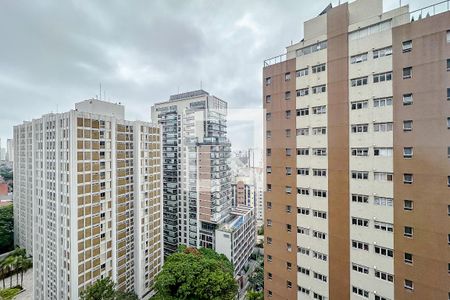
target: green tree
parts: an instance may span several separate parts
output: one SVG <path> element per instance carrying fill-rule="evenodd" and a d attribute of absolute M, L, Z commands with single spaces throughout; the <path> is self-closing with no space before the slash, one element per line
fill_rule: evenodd
<path fill-rule="evenodd" d="M 259 267 L 257 267 L 253 273 L 249 276 L 249 282 L 251 289 L 257 290 L 258 291 L 263 289 L 264 287 L 264 273 L 263 268 Z"/>
<path fill-rule="evenodd" d="M 256 292 L 258 291 L 250 290 L 246 292 L 246 300 L 264 300 L 264 295 L 262 291 Z"/>
<path fill-rule="evenodd" d="M 13 250 L 14 244 L 14 222 L 13 209 L 13 205 L 9 205 L 0 207 L 0 253 L 4 253 Z"/>
<path fill-rule="evenodd" d="M 105 278 L 97 280 L 93 285 L 92 285 L 82 292 L 81 297 L 81 299 L 86 300 L 114 300 L 115 298 L 115 285 L 110 278 Z"/>
<path fill-rule="evenodd" d="M 163 269 L 157 277 L 155 286 L 157 293 L 156 299 L 172 300 L 176 299 L 193 300 L 234 300 L 237 293 L 238 287 L 233 275 L 233 266 L 227 258 L 223 254 L 219 254 L 212 250 L 204 248 L 199 249 L 193 248 L 180 247 L 178 251 L 168 257 L 164 264 Z"/>
<path fill-rule="evenodd" d="M 131 292 L 116 291 L 115 284 L 110 278 L 104 278 L 98 280 L 92 285 L 82 292 L 81 297 L 82 300 L 138 300 L 137 295 Z"/>

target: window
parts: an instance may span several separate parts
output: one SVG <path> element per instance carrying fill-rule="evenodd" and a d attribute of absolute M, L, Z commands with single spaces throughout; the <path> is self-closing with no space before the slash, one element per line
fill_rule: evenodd
<path fill-rule="evenodd" d="M 316 156 L 326 156 L 327 154 L 326 148 L 314 148 L 312 149 L 313 151 L 313 155 Z"/>
<path fill-rule="evenodd" d="M 285 100 L 290 100 L 291 96 L 291 92 L 290 91 L 286 91 L 285 94 Z"/>
<path fill-rule="evenodd" d="M 267 184 L 267 191 L 270 192 L 272 188 L 272 185 L 271 184 Z"/>
<path fill-rule="evenodd" d="M 323 253 L 315 251 L 313 251 L 313 258 L 315 258 L 323 261 L 327 261 L 327 255 Z"/>
<path fill-rule="evenodd" d="M 326 299 L 325 296 L 318 294 L 314 292 L 313 295 L 313 299 L 321 300 L 325 300 Z"/>
<path fill-rule="evenodd" d="M 373 59 L 377 59 L 386 56 L 388 56 L 392 55 L 392 48 L 391 46 L 383 48 L 374 50 L 373 51 Z"/>
<path fill-rule="evenodd" d="M 297 210 L 299 214 L 308 215 L 310 214 L 310 209 L 308 208 L 298 207 Z"/>
<path fill-rule="evenodd" d="M 287 137 L 291 137 L 291 129 L 285 129 L 285 136 Z"/>
<path fill-rule="evenodd" d="M 285 174 L 288 175 L 292 175 L 292 168 L 290 167 L 286 167 L 285 170 Z"/>
<path fill-rule="evenodd" d="M 385 73 L 374 74 L 373 77 L 373 82 L 376 83 L 387 81 L 393 80 L 392 79 L 392 72 L 383 72 Z"/>
<path fill-rule="evenodd" d="M 365 274 L 369 274 L 369 268 L 365 266 L 353 263 L 352 264 L 352 270 L 356 271 L 357 272 Z"/>
<path fill-rule="evenodd" d="M 310 290 L 300 286 L 298 286 L 298 291 L 299 291 L 304 294 L 309 295 L 310 295 Z"/>
<path fill-rule="evenodd" d="M 353 293 L 363 297 L 365 298 L 369 298 L 369 291 L 353 286 L 352 287 L 352 291 Z"/>
<path fill-rule="evenodd" d="M 267 138 L 271 138 L 271 131 L 269 130 L 267 131 L 266 132 L 266 136 Z"/>
<path fill-rule="evenodd" d="M 266 205 L 267 205 L 267 209 L 270 209 L 268 210 L 272 209 L 272 202 L 270 202 L 268 201 Z"/>
<path fill-rule="evenodd" d="M 361 100 L 363 101 L 359 101 L 351 102 L 351 108 L 352 110 L 356 110 L 368 108 L 368 100 Z"/>
<path fill-rule="evenodd" d="M 272 225 L 272 220 L 271 219 L 267 219 L 266 222 L 268 227 L 271 227 Z"/>
<path fill-rule="evenodd" d="M 286 281 L 286 284 L 287 288 L 290 288 L 288 289 L 292 288 L 292 282 L 290 281 Z"/>
<path fill-rule="evenodd" d="M 384 98 L 377 98 L 373 100 L 374 102 L 374 107 L 381 107 L 388 106 L 392 106 L 392 97 L 386 97 Z"/>
<path fill-rule="evenodd" d="M 391 223 L 384 222 L 378 221 L 374 221 L 374 228 L 378 230 L 390 232 L 393 232 L 393 224 Z"/>
<path fill-rule="evenodd" d="M 326 239 L 326 233 L 314 230 L 313 231 L 313 237 L 320 239 Z"/>
<path fill-rule="evenodd" d="M 351 60 L 350 58 L 351 64 L 353 64 L 360 63 L 366 61 L 367 61 L 368 55 L 367 51 L 366 53 L 359 54 L 351 56 Z"/>
<path fill-rule="evenodd" d="M 286 230 L 287 232 L 291 232 L 292 226 L 291 224 L 286 224 Z"/>
<path fill-rule="evenodd" d="M 450 205 L 448 205 L 448 216 L 450 216 Z"/>
<path fill-rule="evenodd" d="M 385 147 L 387 148 L 374 148 L 374 156 L 389 157 L 391 157 L 393 154 L 393 148 L 389 147 Z"/>
<path fill-rule="evenodd" d="M 358 86 L 367 85 L 368 83 L 368 77 L 366 76 L 364 77 L 362 77 L 351 79 L 351 86 L 354 87 Z"/>
<path fill-rule="evenodd" d="M 447 100 L 450 101 L 450 88 L 447 88 Z"/>
<path fill-rule="evenodd" d="M 271 152 L 272 153 L 270 148 L 266 149 L 266 154 L 267 156 L 271 156 Z"/>
<path fill-rule="evenodd" d="M 313 216 L 318 218 L 327 219 L 327 213 L 325 211 L 313 210 Z"/>
<path fill-rule="evenodd" d="M 299 136 L 305 136 L 309 135 L 309 128 L 299 128 L 297 129 L 296 130 L 296 135 Z"/>
<path fill-rule="evenodd" d="M 324 275 L 316 272 L 313 272 L 313 276 L 314 278 L 324 282 L 327 282 L 327 276 Z"/>
<path fill-rule="evenodd" d="M 411 120 L 406 120 L 404 121 L 403 122 L 403 131 L 412 131 L 413 125 L 413 121 Z"/>
<path fill-rule="evenodd" d="M 272 98 L 271 95 L 266 95 L 266 103 L 271 103 L 272 102 Z"/>
<path fill-rule="evenodd" d="M 313 128 L 312 129 L 312 134 L 315 135 L 325 135 L 326 133 L 326 127 L 315 127 Z"/>
<path fill-rule="evenodd" d="M 368 227 L 369 223 L 369 221 L 370 220 L 361 218 L 353 217 L 352 218 L 352 225 L 354 225 L 364 227 Z"/>
<path fill-rule="evenodd" d="M 354 240 L 352 240 L 352 248 L 366 251 L 369 251 L 369 244 L 362 242 Z"/>
<path fill-rule="evenodd" d="M 272 262 L 272 255 L 267 255 L 267 260 L 268 262 Z"/>
<path fill-rule="evenodd" d="M 412 51 L 412 42 L 413 41 L 410 40 L 402 42 L 402 49 L 403 53 L 409 52 Z"/>
<path fill-rule="evenodd" d="M 375 251 L 375 253 L 384 256 L 393 257 L 393 250 L 388 248 L 383 247 L 375 245 L 374 247 Z"/>
<path fill-rule="evenodd" d="M 268 293 L 268 297 L 271 298 L 273 294 L 271 290 L 269 290 Z"/>
<path fill-rule="evenodd" d="M 318 197 L 326 198 L 327 196 L 327 192 L 324 190 L 313 189 L 313 196 Z"/>
<path fill-rule="evenodd" d="M 271 280 L 272 280 L 272 273 L 268 272 L 267 275 L 268 275 L 268 279 Z"/>
<path fill-rule="evenodd" d="M 309 195 L 310 193 L 309 194 L 309 189 L 307 188 L 298 188 L 297 191 L 298 194 L 305 195 Z"/>
<path fill-rule="evenodd" d="M 392 131 L 393 127 L 393 123 L 391 122 L 386 122 L 382 123 L 374 123 L 374 132 L 388 132 Z"/>
<path fill-rule="evenodd" d="M 271 113 L 266 113 L 266 121 L 270 121 L 271 119 Z"/>
<path fill-rule="evenodd" d="M 413 174 L 406 173 L 404 174 L 403 175 L 403 183 L 406 184 L 412 184 L 413 182 Z"/>
<path fill-rule="evenodd" d="M 393 180 L 393 176 L 392 173 L 384 172 L 374 172 L 374 180 L 377 181 L 391 181 Z"/>
<path fill-rule="evenodd" d="M 316 176 L 325 177 L 327 172 L 326 169 L 313 169 L 313 176 Z"/>
<path fill-rule="evenodd" d="M 404 281 L 404 288 L 409 290 L 413 290 L 414 288 L 413 281 L 406 279 Z"/>
<path fill-rule="evenodd" d="M 286 246 L 286 250 L 289 252 L 293 251 L 292 250 L 292 245 L 289 243 L 287 243 Z"/>
<path fill-rule="evenodd" d="M 369 197 L 368 195 L 352 194 L 352 202 L 363 203 L 368 203 L 368 199 Z"/>
<path fill-rule="evenodd" d="M 447 128 L 450 129 L 450 117 L 447 117 Z"/>
<path fill-rule="evenodd" d="M 291 205 L 286 205 L 286 209 L 285 209 L 287 213 L 291 213 L 292 210 Z"/>
<path fill-rule="evenodd" d="M 297 174 L 300 175 L 305 175 L 305 176 L 309 175 L 309 168 L 298 168 L 297 170 Z"/>
<path fill-rule="evenodd" d="M 374 205 L 383 206 L 393 206 L 393 200 L 392 198 L 384 197 L 374 196 Z"/>
<path fill-rule="evenodd" d="M 310 252 L 310 250 L 306 248 L 302 247 L 298 247 L 298 253 L 309 256 Z"/>
<path fill-rule="evenodd" d="M 450 186 L 450 176 L 448 176 L 447 179 L 447 184 L 449 188 Z"/>
<path fill-rule="evenodd" d="M 309 89 L 307 88 L 302 88 L 304 89 L 300 89 L 296 90 L 296 94 L 298 98 L 299 97 L 305 96 L 309 94 Z"/>
<path fill-rule="evenodd" d="M 413 154 L 413 147 L 404 147 L 403 150 L 403 157 L 406 158 L 412 158 Z"/>
<path fill-rule="evenodd" d="M 412 67 L 405 67 L 407 68 L 403 68 L 403 79 L 410 79 L 412 76 Z"/>
<path fill-rule="evenodd" d="M 265 85 L 267 86 L 271 84 L 272 82 L 272 81 L 271 77 L 267 77 L 266 79 L 265 77 Z"/>
<path fill-rule="evenodd" d="M 285 117 L 286 119 L 290 119 L 291 115 L 291 110 L 286 110 L 285 113 Z"/>
<path fill-rule="evenodd" d="M 302 68 L 304 69 L 300 69 L 296 71 L 296 76 L 298 77 L 302 77 L 308 75 L 308 68 Z"/>
<path fill-rule="evenodd" d="M 448 146 L 447 151 L 448 158 L 450 158 L 450 146 L 449 148 Z"/>
<path fill-rule="evenodd" d="M 285 193 L 287 194 L 291 194 L 292 192 L 292 187 L 290 186 L 285 186 Z"/>
<path fill-rule="evenodd" d="M 291 74 L 292 73 L 288 72 L 286 73 L 285 74 L 285 81 L 289 81 L 291 78 Z"/>
<path fill-rule="evenodd" d="M 446 39 L 447 43 L 450 43 L 450 30 L 447 31 Z"/>
<path fill-rule="evenodd" d="M 315 114 L 326 114 L 326 106 L 324 105 L 322 106 L 320 106 L 312 107 L 312 113 Z"/>
<path fill-rule="evenodd" d="M 351 129 L 352 133 L 357 133 L 368 132 L 368 124 L 353 124 L 355 125 L 351 125 Z"/>
<path fill-rule="evenodd" d="M 297 109 L 297 116 L 304 116 L 309 115 L 309 109 L 307 108 L 300 108 L 302 109 Z"/>
<path fill-rule="evenodd" d="M 298 148 L 297 151 L 297 155 L 309 155 L 309 148 Z"/>
<path fill-rule="evenodd" d="M 351 171 L 352 179 L 358 179 L 367 180 L 368 178 L 368 174 L 370 174 L 366 171 Z"/>
<path fill-rule="evenodd" d="M 310 233 L 309 229 L 302 227 L 297 227 L 297 233 L 307 235 L 311 234 Z"/>
<path fill-rule="evenodd" d="M 312 87 L 312 93 L 315 94 L 322 93 L 326 92 L 326 85 L 318 85 L 320 86 L 316 86 Z"/>
<path fill-rule="evenodd" d="M 404 210 L 408 211 L 412 211 L 413 209 L 413 201 L 411 200 L 404 200 Z"/>
<path fill-rule="evenodd" d="M 271 237 L 267 237 L 267 244 L 272 244 L 272 238 Z"/>
<path fill-rule="evenodd" d="M 413 262 L 413 255 L 410 253 L 404 253 L 404 262 L 407 263 L 412 264 Z"/>
<path fill-rule="evenodd" d="M 298 267 L 298 272 L 299 272 L 305 275 L 309 276 L 310 274 L 310 270 L 306 268 L 299 266 Z"/>
<path fill-rule="evenodd" d="M 368 156 L 368 153 L 369 149 L 367 148 L 351 148 L 351 152 L 352 156 Z"/>
<path fill-rule="evenodd" d="M 447 71 L 450 71 L 450 59 L 447 59 Z"/>
<path fill-rule="evenodd" d="M 319 65 L 312 66 L 312 73 L 317 73 L 322 72 L 326 70 L 326 65 L 324 62 L 323 64 L 319 64 Z"/>
<path fill-rule="evenodd" d="M 403 104 L 404 106 L 413 104 L 413 97 L 412 93 L 408 93 L 410 94 L 403 94 Z"/>
<path fill-rule="evenodd" d="M 388 21 L 384 21 L 365 27 L 361 28 L 349 33 L 349 40 L 355 40 L 369 36 L 373 34 L 388 30 L 391 28 L 391 20 L 386 20 Z"/>
<path fill-rule="evenodd" d="M 389 282 L 393 282 L 394 278 L 393 275 L 388 273 L 377 270 L 375 270 L 375 277 Z"/>
<path fill-rule="evenodd" d="M 271 166 L 267 166 L 266 168 L 266 172 L 267 174 L 271 174 L 272 172 L 272 170 Z"/>
<path fill-rule="evenodd" d="M 297 50 L 296 51 L 296 56 L 301 56 L 316 52 L 327 48 L 327 41 L 323 41 Z"/>

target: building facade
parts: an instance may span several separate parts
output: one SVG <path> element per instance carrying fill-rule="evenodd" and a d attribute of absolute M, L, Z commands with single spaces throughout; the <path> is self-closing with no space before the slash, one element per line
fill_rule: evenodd
<path fill-rule="evenodd" d="M 227 103 L 220 99 L 201 90 L 180 94 L 172 95 L 168 101 L 155 104 L 152 108 L 152 121 L 160 123 L 162 130 L 163 180 L 164 242 L 164 250 L 166 255 L 172 253 L 181 245 L 214 248 L 215 242 L 215 229 L 229 214 L 231 207 L 231 176 L 229 164 L 230 152 L 230 144 L 226 136 L 226 125 Z"/>
<path fill-rule="evenodd" d="M 240 205 L 233 208 L 228 217 L 216 230 L 216 252 L 224 254 L 231 262 L 233 264 L 235 276 L 239 276 L 243 271 L 244 267 L 247 263 L 249 258 L 253 251 L 256 240 L 256 226 L 255 209 L 247 206 Z"/>
<path fill-rule="evenodd" d="M 75 109 L 66 113 L 50 114 L 14 127 L 14 179 L 15 185 L 14 202 L 16 245 L 26 248 L 28 253 L 33 255 L 33 299 L 77 299 L 83 290 L 100 278 L 110 277 L 120 290 L 135 292 L 139 298 L 147 299 L 152 295 L 155 276 L 161 269 L 163 261 L 162 242 L 162 225 L 160 139 L 159 127 L 149 123 L 124 120 L 124 106 L 92 99 L 77 103 Z"/>
<path fill-rule="evenodd" d="M 11 139 L 7 139 L 6 158 L 7 161 L 13 161 L 14 156 L 13 145 L 13 140 Z"/>
<path fill-rule="evenodd" d="M 263 72 L 263 100 L 266 111 L 265 134 L 266 153 L 265 232 L 265 297 L 279 299 L 433 299 L 446 299 L 450 291 L 448 272 L 450 265 L 448 218 L 450 167 L 448 157 L 449 100 L 450 14 L 447 7 L 435 7 L 418 15 L 409 12 L 407 5 L 384 13 L 381 0 L 358 0 L 333 7 L 329 6 L 317 17 L 304 23 L 304 40 L 288 47 L 285 55 L 265 61 Z M 432 16 L 424 15 L 428 12 L 441 12 Z"/>

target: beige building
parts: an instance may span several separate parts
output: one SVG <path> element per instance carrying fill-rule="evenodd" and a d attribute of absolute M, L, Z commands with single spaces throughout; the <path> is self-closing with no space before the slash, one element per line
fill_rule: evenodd
<path fill-rule="evenodd" d="M 34 299 L 78 299 L 81 291 L 101 278 L 110 277 L 120 290 L 135 292 L 142 300 L 152 296 L 155 276 L 161 269 L 163 261 L 162 231 L 160 135 L 159 128 L 146 122 L 124 120 L 124 109 L 122 105 L 95 100 L 87 100 L 76 104 L 75 109 L 66 113 L 50 114 L 14 127 L 14 149 L 15 157 L 14 172 L 15 192 L 14 196 L 15 220 L 15 243 L 33 255 Z"/>
<path fill-rule="evenodd" d="M 328 7 L 317 17 L 304 23 L 304 40 L 288 47 L 286 54 L 265 61 L 263 82 L 264 106 L 266 110 L 265 135 L 266 150 L 265 237 L 265 298 L 280 299 L 447 299 L 450 291 L 448 273 L 450 269 L 449 233 L 450 166 L 449 162 L 450 94 L 450 13 L 447 6 L 438 5 L 416 12 L 409 12 L 408 5 L 384 12 L 381 0 L 357 0 L 334 8 Z"/>

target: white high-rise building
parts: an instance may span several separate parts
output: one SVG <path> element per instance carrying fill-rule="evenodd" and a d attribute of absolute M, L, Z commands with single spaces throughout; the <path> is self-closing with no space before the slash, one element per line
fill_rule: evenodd
<path fill-rule="evenodd" d="M 12 162 L 14 159 L 13 142 L 13 140 L 11 139 L 7 139 L 6 157 L 6 160 Z"/>
<path fill-rule="evenodd" d="M 124 120 L 124 106 L 96 100 L 87 100 L 76 104 L 76 109 L 65 113 L 49 114 L 14 127 L 14 185 L 15 244 L 27 249 L 28 253 L 33 255 L 34 288 L 33 299 L 78 299 L 81 291 L 101 278 L 110 277 L 120 290 L 135 292 L 140 299 L 148 299 L 153 293 L 154 278 L 161 269 L 163 261 L 162 242 L 162 226 L 160 136 L 158 127 L 150 123 Z"/>

